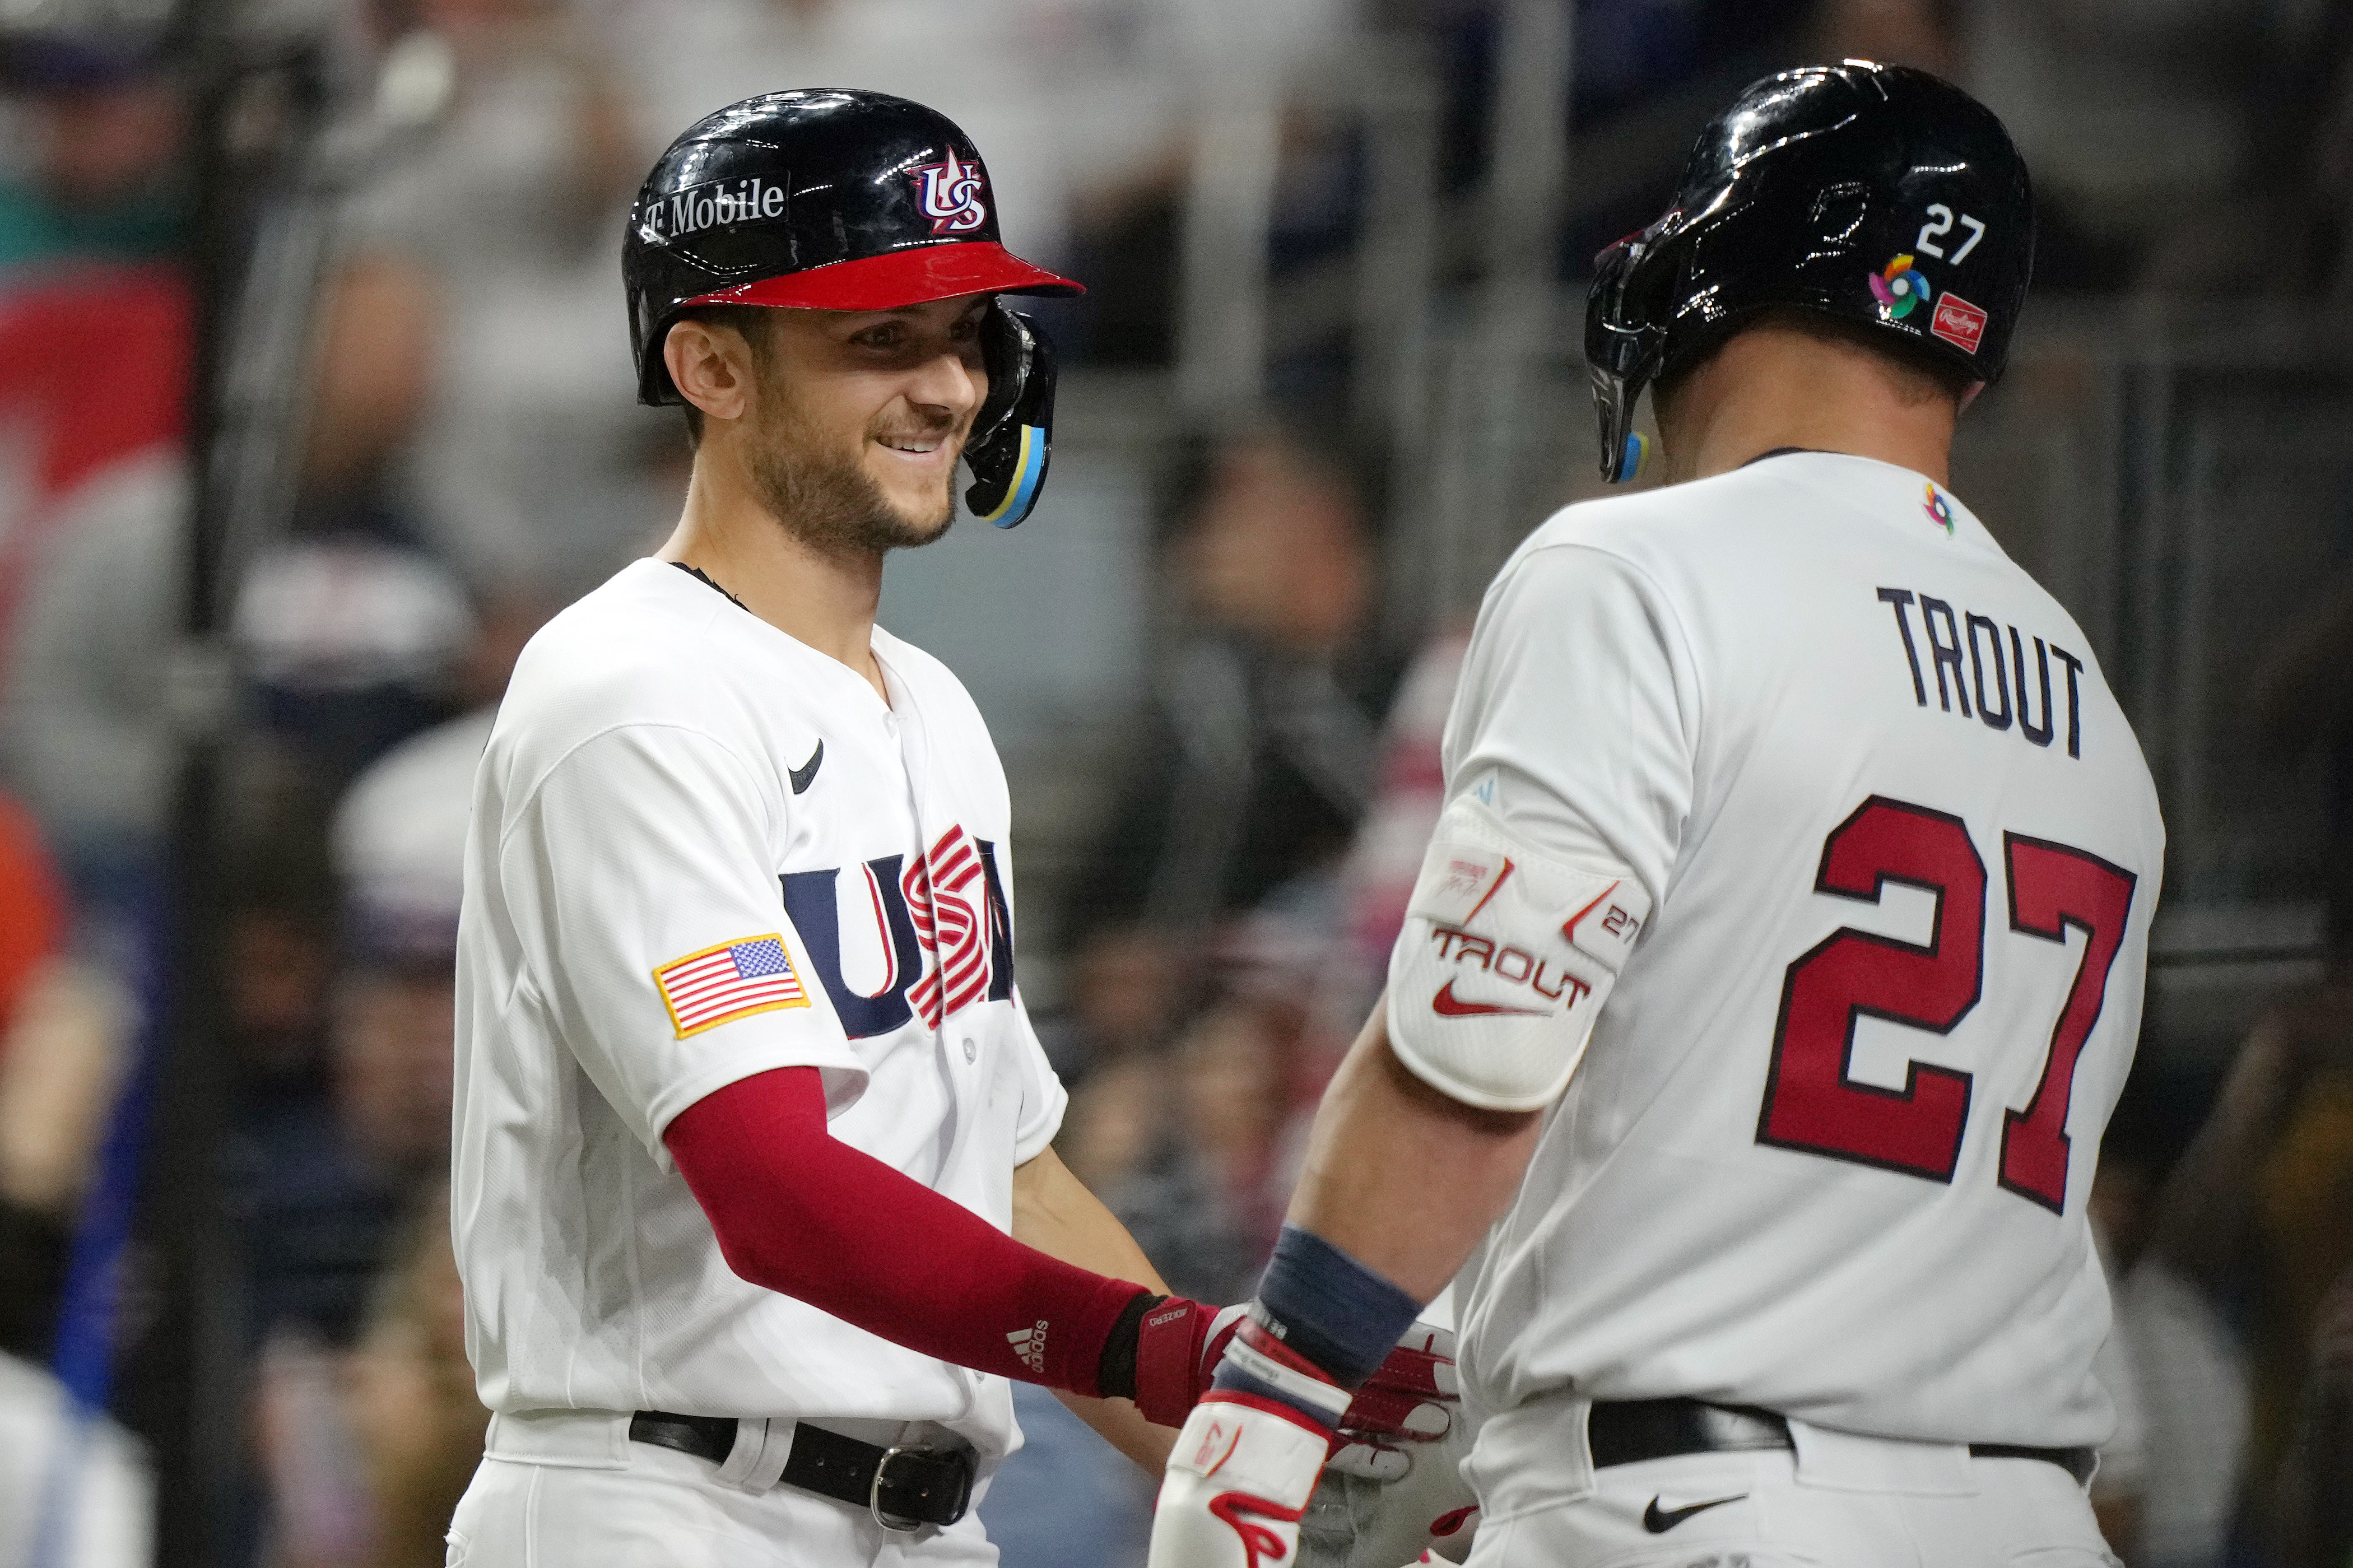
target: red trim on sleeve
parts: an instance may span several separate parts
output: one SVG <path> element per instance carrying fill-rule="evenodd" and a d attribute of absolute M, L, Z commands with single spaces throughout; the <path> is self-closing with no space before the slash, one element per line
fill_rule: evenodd
<path fill-rule="evenodd" d="M 829 1135 L 818 1068 L 780 1068 L 736 1081 L 693 1104 L 671 1121 L 663 1141 L 711 1222 L 730 1268 L 748 1281 L 795 1298 L 908 1349 L 976 1370 L 1093 1396 L 1104 1340 L 1142 1286 L 1082 1270 L 1018 1242 L 965 1207 Z"/>

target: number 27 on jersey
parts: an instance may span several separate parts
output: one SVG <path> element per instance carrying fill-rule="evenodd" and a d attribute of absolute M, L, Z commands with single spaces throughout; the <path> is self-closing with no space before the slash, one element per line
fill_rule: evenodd
<path fill-rule="evenodd" d="M 1825 842 L 1816 891 L 1875 904 L 1890 881 L 1923 889 L 1936 899 L 1934 929 L 1926 945 L 1842 927 L 1795 960 L 1787 970 L 1756 1140 L 1760 1143 L 1859 1163 L 1949 1184 L 1957 1165 L 1972 1088 L 1970 1073 L 1912 1062 L 1902 1090 L 1855 1081 L 1848 1073 L 1858 1021 L 1867 1016 L 1947 1036 L 1977 1006 L 1983 990 L 1988 870 L 1961 819 L 1926 807 L 1873 795 L 1833 831 Z M 2070 1152 L 2065 1127 L 2078 1059 L 2100 1016 L 2137 887 L 2137 875 L 2084 850 L 2009 832 L 2002 839 L 2010 935 L 2065 944 L 2070 926 L 2084 931 L 2084 953 L 2052 1028 L 2037 1088 L 2024 1110 L 2006 1110 L 1998 1179 L 2004 1189 L 2063 1213 Z"/>

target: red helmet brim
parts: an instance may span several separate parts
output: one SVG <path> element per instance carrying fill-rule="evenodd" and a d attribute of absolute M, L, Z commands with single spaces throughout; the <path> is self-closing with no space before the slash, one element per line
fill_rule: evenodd
<path fill-rule="evenodd" d="M 856 311 L 888 310 L 966 295 L 987 293 L 1071 296 L 1084 293 L 1082 286 L 1022 260 L 994 241 L 964 241 L 924 246 L 875 257 L 846 260 L 739 284 L 683 301 L 681 308 L 706 305 L 743 305 Z"/>

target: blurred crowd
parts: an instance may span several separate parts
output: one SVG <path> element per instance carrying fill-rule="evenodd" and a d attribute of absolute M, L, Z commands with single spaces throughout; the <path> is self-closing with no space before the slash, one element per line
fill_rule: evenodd
<path fill-rule="evenodd" d="M 470 774 L 518 650 L 543 619 L 665 534 L 681 498 L 689 452 L 675 415 L 635 407 L 615 257 L 635 182 L 673 134 L 733 99 L 787 85 L 879 87 L 947 110 L 988 154 L 1012 247 L 1092 286 L 1044 312 L 1075 378 L 1166 375 L 1177 351 L 1182 225 L 1205 103 L 1249 74 L 1282 111 L 1268 269 L 1313 289 L 1363 231 L 1363 138 L 1327 86 L 1374 38 L 1400 46 L 1438 93 L 1439 289 L 1471 286 L 1514 5 L 1496 0 L 310 0 L 296 17 L 358 79 L 400 40 L 428 35 L 455 76 L 447 111 L 339 197 L 290 456 L 286 524 L 237 563 L 235 725 L 218 831 L 245 1456 L 239 1552 L 266 1568 L 425 1568 L 480 1448 L 446 1210 L 453 954 Z M 1314 1101 L 1373 998 L 1440 796 L 1438 744 L 1467 626 L 1385 619 L 1399 477 L 1350 408 L 1346 353 L 1278 334 L 1266 399 L 1139 447 L 1132 466 L 1156 503 L 1145 553 L 1148 673 L 1115 710 L 1075 716 L 1103 734 L 1086 808 L 1017 808 L 1080 849 L 1020 890 L 1029 1000 L 1074 1096 L 1060 1147 L 1186 1295 L 1242 1300 L 1274 1237 Z M 145 1562 L 149 1465 L 138 1436 L 111 1421 L 81 1432 L 52 1363 L 87 1200 L 121 1151 L 109 1121 L 153 1034 L 170 806 L 186 731 L 170 673 L 181 634 L 195 327 L 193 86 L 134 0 L 28 0 L 0 16 L 0 1568 L 69 1517 L 76 1564 Z M 2038 175 L 2043 289 L 2118 301 L 2280 299 L 2353 305 L 2353 6 L 2343 0 L 1577 0 L 1566 132 L 1577 150 L 1557 252 L 1570 294 L 1594 249 L 1656 215 L 1690 132 L 1746 79 L 1807 59 L 1857 54 L 1924 65 L 1968 84 L 2007 117 Z M 2103 1371 L 2124 1416 L 2094 1490 L 2113 1542 L 2132 1568 L 2348 1568 L 2353 1525 L 2353 899 L 2336 898 L 2323 980 L 2248 1016 L 2228 1072 L 2137 1078 L 2104 1155 L 2094 1208 L 2119 1306 Z M 983 1507 L 1015 1568 L 1138 1562 L 1148 1491 L 1052 1405 L 1022 1391 L 1029 1442 Z M 2284 714 L 2264 767 L 2345 749 L 2353 591 L 2282 630 L 2271 677 Z M 2353 866 L 2349 815 L 2328 852 Z M 75 1486 L 53 1461 L 74 1432 Z"/>

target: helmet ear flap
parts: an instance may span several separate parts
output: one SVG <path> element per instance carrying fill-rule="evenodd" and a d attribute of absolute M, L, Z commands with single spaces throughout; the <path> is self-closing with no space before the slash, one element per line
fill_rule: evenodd
<path fill-rule="evenodd" d="M 1652 237 L 1663 224 L 1610 247 L 1596 258 L 1596 278 L 1588 299 L 1585 348 L 1599 422 L 1601 475 L 1608 483 L 1619 483 L 1634 477 L 1649 447 L 1631 428 L 1641 391 L 1659 369 L 1666 337 L 1666 323 L 1650 305 L 1659 270 L 1669 264 Z"/>
<path fill-rule="evenodd" d="M 633 290 L 628 300 L 633 339 L 640 343 L 638 372 L 638 403 L 652 406 L 681 405 L 686 402 L 676 387 L 665 364 L 664 347 L 670 326 L 677 320 L 677 311 L 662 316 L 651 302 Z"/>
<path fill-rule="evenodd" d="M 1049 466 L 1056 372 L 1050 346 L 1041 329 L 1028 316 L 993 303 L 981 326 L 983 356 L 991 384 L 965 443 L 964 458 L 975 479 L 964 498 L 974 515 L 1000 528 L 1012 528 L 1026 519 L 1036 503 Z"/>

